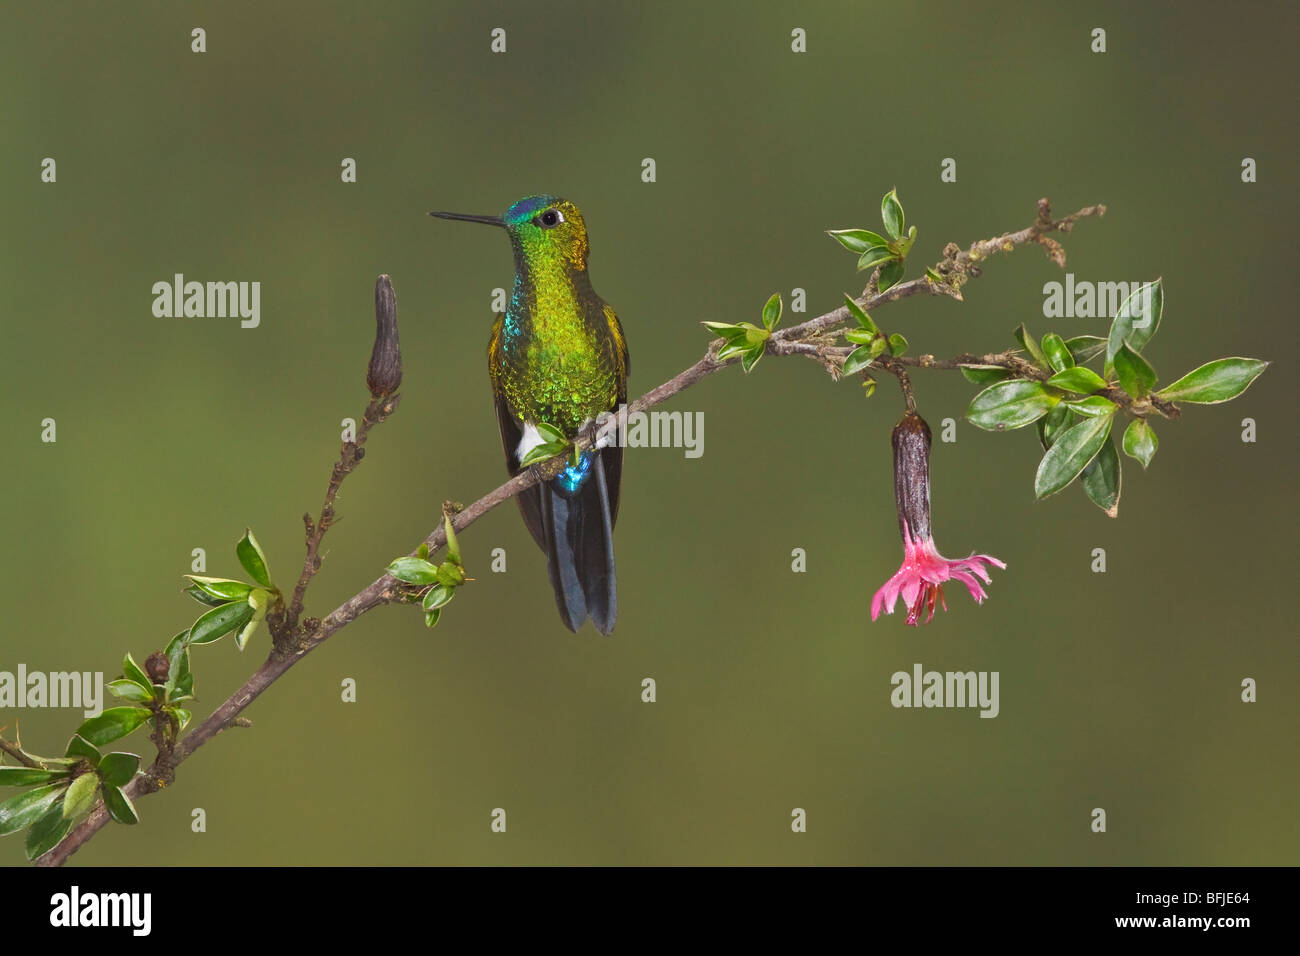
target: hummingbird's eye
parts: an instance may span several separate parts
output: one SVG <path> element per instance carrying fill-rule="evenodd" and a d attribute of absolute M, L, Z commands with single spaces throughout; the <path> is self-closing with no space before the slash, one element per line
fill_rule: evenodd
<path fill-rule="evenodd" d="M 560 223 L 565 221 L 563 216 L 557 209 L 549 209 L 537 217 L 535 221 L 540 227 L 549 229 L 554 227 Z"/>

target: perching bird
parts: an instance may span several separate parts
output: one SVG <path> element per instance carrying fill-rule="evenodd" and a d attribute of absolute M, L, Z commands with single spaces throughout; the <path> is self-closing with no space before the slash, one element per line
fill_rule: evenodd
<path fill-rule="evenodd" d="M 571 440 L 602 412 L 614 412 L 627 398 L 628 352 L 621 325 L 613 309 L 597 296 L 587 271 L 588 239 L 582 215 L 573 203 L 548 194 L 522 198 L 499 217 L 433 211 L 434 217 L 490 224 L 507 230 L 515 259 L 515 279 L 505 314 L 497 314 L 488 347 L 489 369 L 507 465 L 512 476 L 522 471 L 521 461 L 530 450 L 547 442 L 536 426 L 550 425 Z M 574 632 L 588 616 L 601 634 L 611 633 L 618 613 L 612 532 L 617 518 L 622 464 L 622 447 L 585 450 L 555 477 L 516 496 L 526 526 L 548 558 L 548 569 L 562 620 Z"/>

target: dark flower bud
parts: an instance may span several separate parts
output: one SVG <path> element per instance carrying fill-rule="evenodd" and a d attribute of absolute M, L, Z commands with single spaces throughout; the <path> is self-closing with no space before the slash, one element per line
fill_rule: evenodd
<path fill-rule="evenodd" d="M 161 651 L 155 651 L 147 657 L 144 670 L 151 681 L 156 684 L 165 684 L 168 678 L 170 662 L 166 654 Z"/>
<path fill-rule="evenodd" d="M 924 419 L 914 412 L 908 412 L 893 430 L 892 439 L 896 503 L 899 519 L 900 534 L 906 541 L 908 528 L 913 540 L 926 540 L 932 538 L 928 466 L 931 444 L 931 431 Z"/>
<path fill-rule="evenodd" d="M 367 385 L 374 399 L 382 399 L 392 394 L 401 386 L 402 368 L 397 320 L 396 301 L 389 275 L 379 275 L 375 289 L 376 334 L 367 374 Z"/>

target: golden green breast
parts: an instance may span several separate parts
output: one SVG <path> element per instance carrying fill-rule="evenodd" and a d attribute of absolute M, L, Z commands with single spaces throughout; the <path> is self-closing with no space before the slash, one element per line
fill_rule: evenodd
<path fill-rule="evenodd" d="M 571 437 L 586 421 L 617 407 L 625 379 L 624 348 L 616 329 L 609 320 L 603 303 L 552 288 L 538 291 L 527 314 L 508 313 L 500 321 L 490 349 L 491 374 L 498 393 L 503 395 L 512 411 L 523 421 L 549 423 Z"/>

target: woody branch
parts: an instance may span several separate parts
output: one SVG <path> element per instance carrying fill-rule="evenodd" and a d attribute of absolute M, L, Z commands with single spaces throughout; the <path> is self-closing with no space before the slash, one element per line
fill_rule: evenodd
<path fill-rule="evenodd" d="M 395 301 L 386 276 L 381 276 L 376 291 L 376 315 L 379 328 L 368 377 L 372 395 L 356 439 L 345 443 L 330 476 L 324 505 L 317 520 L 305 515 L 307 558 L 288 606 L 281 601 L 269 614 L 274 646 L 266 662 L 204 720 L 123 789 L 133 799 L 159 791 L 171 780 L 176 768 L 225 729 L 249 724 L 242 716 L 246 708 L 300 660 L 365 613 L 379 606 L 409 600 L 407 585 L 384 573 L 321 619 L 301 617 L 308 587 L 320 565 L 320 542 L 335 519 L 335 500 L 342 482 L 362 461 L 366 436 L 396 409 L 401 357 L 397 345 Z M 917 294 L 944 295 L 961 301 L 964 284 L 979 275 L 983 261 L 1025 245 L 1041 245 L 1056 264 L 1064 267 L 1065 251 L 1049 233 L 1069 232 L 1078 219 L 1105 214 L 1104 205 L 1091 205 L 1060 219 L 1053 219 L 1048 201 L 1041 199 L 1034 223 L 1020 230 L 976 241 L 964 250 L 951 242 L 932 269 L 941 281 L 926 276 L 897 284 L 883 292 L 873 290 L 874 281 L 856 302 L 867 311 Z M 849 349 L 835 344 L 837 330 L 853 320 L 846 305 L 771 334 L 766 350 L 772 355 L 802 355 L 819 361 L 836 378 Z M 1020 377 L 1043 381 L 1048 375 L 1012 351 L 983 355 L 965 353 L 947 358 L 880 356 L 869 365 L 899 377 L 909 408 L 912 404 L 906 369 L 956 369 L 972 363 L 1007 368 Z M 701 359 L 627 405 L 626 414 L 642 412 L 668 400 L 721 369 L 737 364 L 737 358 L 717 359 L 722 340 L 714 340 Z M 545 464 L 531 467 L 455 513 L 452 522 L 457 533 L 469 527 L 489 511 L 546 478 Z M 46 867 L 61 866 L 110 820 L 102 803 L 35 865 Z M 620 418 L 612 416 L 588 429 L 575 443 L 580 447 L 613 442 Z M 422 542 L 432 552 L 446 545 L 445 529 L 440 524 Z M 1117 388 L 1101 393 L 1122 407 L 1134 408 L 1134 400 Z M 1177 417 L 1177 406 L 1151 398 L 1151 406 L 1167 417 Z M 392 316 L 386 331 L 385 316 Z"/>

